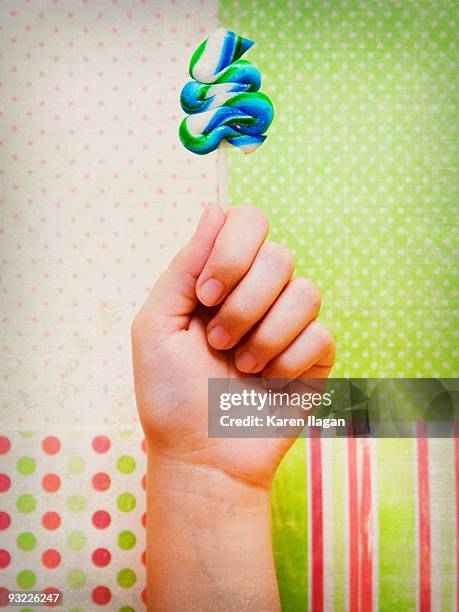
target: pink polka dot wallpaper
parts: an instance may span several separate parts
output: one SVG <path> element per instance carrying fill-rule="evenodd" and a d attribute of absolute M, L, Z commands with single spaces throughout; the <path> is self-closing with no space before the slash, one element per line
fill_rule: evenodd
<path fill-rule="evenodd" d="M 104 608 L 126 612 L 145 609 L 145 453 L 133 395 L 130 347 L 130 322 L 162 269 L 193 230 L 203 205 L 217 198 L 217 158 L 192 155 L 182 148 L 176 135 L 181 114 L 179 92 L 186 79 L 190 51 L 217 26 L 217 3 L 213 0 L 135 0 L 69 1 L 59 0 L 10 0 L 0 3 L 1 96 L 0 145 L 2 153 L 0 207 L 0 356 L 0 588 L 5 589 L 64 589 L 64 609 L 74 612 Z"/>
<path fill-rule="evenodd" d="M 137 424 L 132 390 L 129 336 L 129 324 L 158 275 L 192 231 L 202 207 L 217 196 L 216 158 L 192 155 L 181 146 L 177 133 L 181 115 L 179 91 L 186 80 L 189 56 L 196 44 L 216 25 L 217 4 L 210 0 L 200 0 L 191 5 L 183 0 L 132 2 L 121 0 L 67 2 L 59 0 L 37 1 L 2 2 L 1 31 L 1 92 L 5 103 L 0 117 L 3 164 L 1 204 L 1 345 L 2 381 L 0 405 L 3 426 L 48 428 L 50 424 L 85 428 L 91 425 Z"/>

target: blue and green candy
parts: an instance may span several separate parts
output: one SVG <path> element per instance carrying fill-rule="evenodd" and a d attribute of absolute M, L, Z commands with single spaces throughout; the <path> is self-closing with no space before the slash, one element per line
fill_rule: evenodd
<path fill-rule="evenodd" d="M 202 155 L 214 151 L 224 142 L 239 148 L 246 153 L 254 151 L 266 138 L 265 133 L 272 121 L 274 112 L 270 98 L 258 90 L 261 85 L 261 72 L 249 61 L 240 59 L 243 54 L 254 45 L 253 41 L 239 36 L 223 28 L 219 28 L 213 35 L 201 43 L 192 56 L 189 68 L 190 75 L 194 80 L 189 82 L 183 87 L 180 100 L 182 108 L 189 115 L 183 119 L 179 129 L 180 140 L 187 149 L 194 153 Z"/>

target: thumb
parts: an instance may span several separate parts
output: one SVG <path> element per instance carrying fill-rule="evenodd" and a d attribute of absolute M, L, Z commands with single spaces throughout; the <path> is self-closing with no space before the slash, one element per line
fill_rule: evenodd
<path fill-rule="evenodd" d="M 217 205 L 208 205 L 202 215 L 196 231 L 190 240 L 174 257 L 167 268 L 160 276 L 136 318 L 140 328 L 172 333 L 187 328 L 190 316 L 198 302 L 195 289 L 196 282 L 210 254 L 217 236 L 225 222 L 226 216 L 221 207 Z"/>

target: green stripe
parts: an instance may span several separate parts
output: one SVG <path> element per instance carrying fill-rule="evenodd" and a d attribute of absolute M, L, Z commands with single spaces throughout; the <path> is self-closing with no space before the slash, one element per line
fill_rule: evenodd
<path fill-rule="evenodd" d="M 242 44 L 243 40 L 242 37 L 236 35 L 235 48 L 234 47 L 233 57 L 233 61 L 235 61 L 239 59 L 243 53 L 242 50 Z"/>
<path fill-rule="evenodd" d="M 415 610 L 416 594 L 416 570 L 415 493 L 415 462 L 414 445 L 417 441 L 410 439 L 388 439 L 377 441 L 376 453 L 377 457 L 377 478 L 379 541 L 379 612 L 406 612 Z"/>
<path fill-rule="evenodd" d="M 201 43 L 195 51 L 192 56 L 190 62 L 189 69 L 189 73 L 192 78 L 193 78 L 193 74 L 192 74 L 195 66 L 203 54 L 207 44 L 207 39 Z"/>
<path fill-rule="evenodd" d="M 439 524 L 438 540 L 434 545 L 439 546 L 441 553 L 435 572 L 440 574 L 440 582 L 439 589 L 442 596 L 436 605 L 435 610 L 439 612 L 453 612 L 453 579 L 455 568 L 455 516 L 454 512 L 455 502 L 454 441 L 450 439 L 429 439 L 429 455 L 432 479 L 430 483 L 432 510 L 435 522 Z M 437 495 L 438 490 L 442 492 L 441 497 Z"/>
<path fill-rule="evenodd" d="M 307 523 L 306 468 L 305 439 L 299 439 L 291 448 L 282 462 L 274 480 L 272 501 L 273 549 L 278 579 L 283 612 L 306 612 L 308 596 L 308 548 Z"/>

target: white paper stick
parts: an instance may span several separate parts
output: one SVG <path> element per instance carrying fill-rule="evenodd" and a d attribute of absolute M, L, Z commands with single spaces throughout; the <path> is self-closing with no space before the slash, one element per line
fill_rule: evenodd
<path fill-rule="evenodd" d="M 218 193 L 219 203 L 225 211 L 229 206 L 228 174 L 227 161 L 227 147 L 222 143 L 218 148 L 217 152 L 218 158 L 217 157 L 218 175 Z"/>

